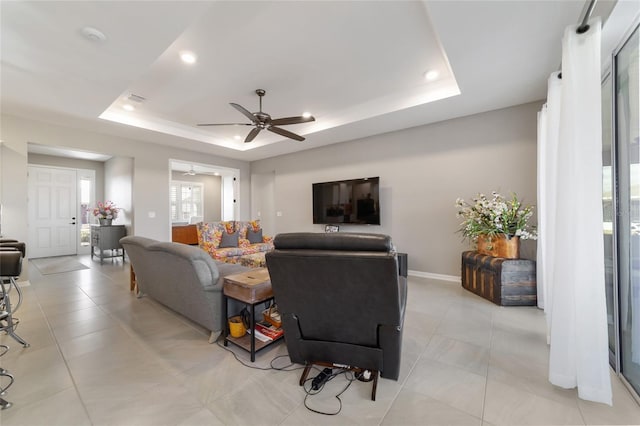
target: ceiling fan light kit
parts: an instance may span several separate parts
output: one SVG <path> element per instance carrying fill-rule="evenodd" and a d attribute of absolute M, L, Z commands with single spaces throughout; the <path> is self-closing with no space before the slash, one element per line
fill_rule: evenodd
<path fill-rule="evenodd" d="M 242 106 L 235 103 L 230 103 L 230 105 L 240 112 L 252 122 L 250 123 L 214 123 L 198 124 L 198 126 L 212 126 L 235 125 L 241 125 L 254 126 L 245 139 L 245 143 L 253 141 L 258 134 L 263 130 L 267 130 L 282 136 L 299 141 L 304 141 L 306 138 L 279 127 L 277 126 L 305 123 L 315 121 L 314 117 L 307 113 L 300 116 L 295 116 L 276 119 L 272 119 L 270 115 L 262 111 L 262 98 L 267 92 L 262 89 L 258 89 L 254 92 L 259 96 L 259 112 L 252 113 Z"/>

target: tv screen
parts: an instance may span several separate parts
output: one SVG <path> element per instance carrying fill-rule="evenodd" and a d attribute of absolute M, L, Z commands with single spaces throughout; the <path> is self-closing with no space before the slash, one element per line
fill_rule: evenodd
<path fill-rule="evenodd" d="M 380 225 L 379 181 L 379 177 L 364 178 L 318 183 L 313 183 L 313 224 L 361 224 Z"/>

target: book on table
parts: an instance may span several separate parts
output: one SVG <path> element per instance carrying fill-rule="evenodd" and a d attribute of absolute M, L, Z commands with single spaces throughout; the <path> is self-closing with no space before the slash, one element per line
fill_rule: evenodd
<path fill-rule="evenodd" d="M 273 340 L 273 339 L 261 333 L 260 331 L 256 330 L 255 333 L 255 338 L 260 341 L 263 342 L 269 342 Z M 249 329 L 247 329 L 247 334 L 251 334 L 251 330 Z"/>
<path fill-rule="evenodd" d="M 274 340 L 282 336 L 284 332 L 282 328 L 278 328 L 268 323 L 264 322 L 257 322 L 255 325 L 255 337 L 259 340 L 265 342 Z M 250 334 L 250 329 L 246 331 Z"/>

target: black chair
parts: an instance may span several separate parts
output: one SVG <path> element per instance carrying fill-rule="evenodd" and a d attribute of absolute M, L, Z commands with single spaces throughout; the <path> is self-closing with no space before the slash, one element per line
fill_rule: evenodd
<path fill-rule="evenodd" d="M 266 260 L 276 301 L 282 318 L 286 344 L 292 362 L 307 364 L 299 383 L 303 385 L 312 365 L 322 365 L 339 368 L 347 368 L 360 372 L 370 371 L 373 381 L 372 400 L 375 400 L 378 373 L 385 378 L 397 380 L 400 368 L 403 324 L 407 292 L 407 278 L 399 274 L 397 255 L 388 236 L 375 234 L 345 233 L 290 233 L 277 235 L 274 241 L 275 250 L 266 254 Z"/>
<path fill-rule="evenodd" d="M 22 260 L 26 252 L 26 247 L 24 243 L 12 241 L 0 243 L 0 331 L 4 331 L 13 338 L 25 347 L 29 347 L 28 343 L 14 332 L 17 324 L 13 316 L 20 306 L 22 302 L 22 292 L 15 279 L 22 273 Z M 12 306 L 10 292 L 15 289 L 17 296 L 17 302 Z"/>
<path fill-rule="evenodd" d="M 26 254 L 26 247 L 24 243 L 14 240 L 0 239 L 0 330 L 5 332 L 25 347 L 29 347 L 28 343 L 14 332 L 18 321 L 14 319 L 13 315 L 20 305 L 22 301 L 22 294 L 20 288 L 14 279 L 19 276 L 22 270 L 22 260 Z M 14 384 L 14 376 L 5 369 L 0 367 L 0 380 L 9 379 L 8 384 L 0 383 L 0 395 L 5 395 L 7 390 Z M 0 409 L 4 410 L 11 407 L 12 403 L 0 397 Z M 12 306 L 10 294 L 14 287 L 18 297 L 16 305 Z M 0 357 L 7 353 L 10 348 L 6 345 L 0 345 L 1 352 Z"/>

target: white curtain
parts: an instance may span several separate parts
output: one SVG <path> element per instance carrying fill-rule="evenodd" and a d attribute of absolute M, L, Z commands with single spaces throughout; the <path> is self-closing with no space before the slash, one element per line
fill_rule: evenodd
<path fill-rule="evenodd" d="M 537 258 L 537 293 L 538 307 L 545 310 L 548 330 L 547 335 L 548 342 L 551 317 L 552 282 L 554 261 L 553 246 L 555 231 L 556 194 L 557 168 L 557 160 L 561 99 L 561 83 L 560 72 L 553 72 L 548 80 L 547 102 L 543 107 L 538 116 L 538 227 Z"/>
<path fill-rule="evenodd" d="M 559 136 L 557 149 L 556 182 L 546 182 L 547 190 L 555 185 L 555 230 L 552 234 L 547 231 L 544 237 L 550 240 L 554 258 L 545 306 L 550 315 L 550 346 L 549 379 L 553 384 L 565 388 L 577 387 L 580 398 L 612 405 L 612 399 L 609 366 L 604 275 L 604 252 L 602 232 L 602 151 L 600 61 L 600 20 L 590 21 L 590 29 L 582 34 L 577 34 L 575 25 L 565 29 L 563 44 Z"/>
<path fill-rule="evenodd" d="M 546 175 L 545 171 L 546 167 L 547 133 L 547 105 L 546 102 L 538 113 L 537 138 L 537 199 L 538 215 L 537 228 L 538 232 L 536 276 L 537 280 L 537 305 L 540 309 L 544 309 L 546 289 L 544 287 L 547 282 L 544 276 L 546 261 L 546 251 L 544 246 L 542 237 L 545 233 L 546 223 L 546 211 L 547 205 L 545 197 L 546 191 Z"/>

